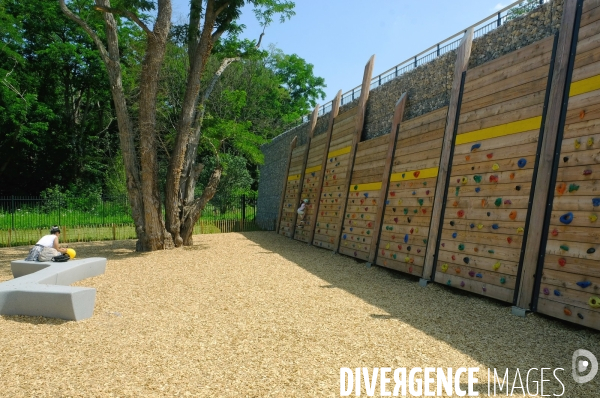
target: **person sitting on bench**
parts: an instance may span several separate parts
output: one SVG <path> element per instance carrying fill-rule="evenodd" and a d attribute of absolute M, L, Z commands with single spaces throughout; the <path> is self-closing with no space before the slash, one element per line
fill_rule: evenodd
<path fill-rule="evenodd" d="M 67 252 L 67 248 L 61 248 L 59 245 L 60 228 L 57 226 L 52 226 L 49 234 L 42 237 L 30 251 L 25 261 L 50 261 L 54 257 Z"/>

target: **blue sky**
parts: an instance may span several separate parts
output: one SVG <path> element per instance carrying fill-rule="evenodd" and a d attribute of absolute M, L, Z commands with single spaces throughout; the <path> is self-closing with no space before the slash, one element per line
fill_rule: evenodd
<path fill-rule="evenodd" d="M 375 76 L 446 38 L 485 18 L 513 1 L 491 0 L 385 0 L 296 0 L 296 16 L 282 24 L 275 23 L 267 28 L 262 44 L 265 49 L 271 42 L 288 54 L 295 53 L 313 65 L 315 74 L 325 79 L 327 97 L 320 104 L 330 101 L 341 88 L 345 92 L 360 84 L 365 64 L 372 54 L 376 55 L 374 71 Z M 247 27 L 243 37 L 257 39 L 262 29 L 258 25 L 250 8 L 245 8 L 241 20 Z M 173 19 L 186 18 L 189 11 L 189 0 L 173 0 Z"/>

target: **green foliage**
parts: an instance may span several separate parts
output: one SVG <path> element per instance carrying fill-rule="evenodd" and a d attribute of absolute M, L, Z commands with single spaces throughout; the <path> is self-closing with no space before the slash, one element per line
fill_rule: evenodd
<path fill-rule="evenodd" d="M 540 0 L 526 0 L 519 5 L 507 11 L 507 21 L 509 21 L 519 17 L 528 13 L 532 11 L 540 6 Z"/>

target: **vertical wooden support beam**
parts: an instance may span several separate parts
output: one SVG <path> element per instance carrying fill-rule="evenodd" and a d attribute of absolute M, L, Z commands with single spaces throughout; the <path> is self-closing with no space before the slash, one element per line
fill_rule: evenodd
<path fill-rule="evenodd" d="M 525 252 L 521 266 L 521 273 L 517 284 L 518 294 L 515 304 L 519 309 L 514 309 L 513 313 L 524 314 L 524 310 L 530 309 L 536 277 L 536 273 L 544 229 L 544 221 L 547 208 L 553 203 L 547 203 L 550 186 L 551 176 L 554 165 L 555 151 L 560 150 L 557 146 L 557 137 L 559 133 L 561 116 L 569 93 L 566 88 L 571 51 L 574 50 L 577 39 L 574 35 L 577 8 L 581 6 L 582 1 L 572 1 L 565 1 L 555 56 L 555 60 L 551 84 L 547 110 L 535 183 L 535 189 L 531 206 L 530 220 L 526 237 Z"/>
<path fill-rule="evenodd" d="M 327 136 L 325 142 L 325 147 L 321 167 L 319 180 L 319 184 L 315 191 L 319 193 L 319 198 L 320 198 L 321 192 L 323 186 L 326 166 L 333 128 L 334 120 L 338 115 L 341 101 L 342 90 L 339 90 L 335 98 L 332 103 L 332 107 L 328 124 Z M 308 244 L 312 245 L 315 229 L 316 231 L 316 221 L 320 206 L 320 199 L 316 204 L 315 202 L 316 207 L 313 215 L 314 219 L 311 226 L 308 237 Z"/>
<path fill-rule="evenodd" d="M 348 169 L 344 185 L 346 192 L 349 190 L 358 142 L 360 141 L 363 128 L 366 109 L 366 104 L 369 96 L 370 86 L 374 65 L 375 55 L 372 55 L 365 67 L 361 88 L 361 92 L 357 107 L 357 113 L 355 117 L 354 135 L 351 146 L 351 151 L 349 157 Z M 339 247 L 345 211 L 347 206 L 347 197 L 346 195 L 344 207 L 338 218 L 338 224 L 340 227 L 333 245 L 335 253 L 337 252 Z"/>
<path fill-rule="evenodd" d="M 310 146 L 313 135 L 318 117 L 319 105 L 317 105 L 312 113 L 309 127 L 309 131 L 306 145 L 306 149 L 304 154 L 300 177 L 298 189 L 298 196 L 295 203 L 294 210 L 298 209 L 301 198 L 302 191 L 305 175 L 306 165 L 310 149 Z M 292 240 L 295 236 L 296 230 L 296 225 L 298 214 L 295 210 L 294 212 L 292 226 L 294 230 L 293 231 L 290 237 Z"/>
<path fill-rule="evenodd" d="M 389 187 L 389 181 L 391 173 L 396 143 L 400 124 L 403 118 L 407 98 L 407 94 L 404 92 L 396 104 L 392 124 L 391 130 L 389 135 L 388 148 L 386 155 L 386 162 L 384 168 L 382 179 L 382 185 L 379 197 L 379 202 L 375 218 L 373 229 L 374 233 L 368 259 L 368 263 L 374 263 L 376 254 L 377 254 L 381 232 L 383 213 Z"/>
<path fill-rule="evenodd" d="M 287 186 L 288 180 L 288 176 L 291 163 L 292 153 L 296 146 L 298 139 L 296 135 L 293 139 L 290 145 L 289 155 L 288 158 L 287 165 L 284 177 L 282 195 L 280 201 L 280 205 L 277 220 L 275 232 L 279 233 L 281 222 L 282 213 L 285 200 L 285 194 Z"/>
<path fill-rule="evenodd" d="M 464 36 L 457 51 L 457 56 L 449 105 L 438 174 L 428 239 L 422 278 L 425 280 L 431 280 L 432 272 L 434 264 L 437 242 L 441 228 L 440 221 L 444 210 L 443 205 L 447 182 L 449 178 L 450 158 L 451 149 L 454 144 L 454 133 L 458 120 L 459 98 L 462 78 L 462 74 L 467 70 L 470 56 L 474 32 L 472 27 L 466 31 Z"/>

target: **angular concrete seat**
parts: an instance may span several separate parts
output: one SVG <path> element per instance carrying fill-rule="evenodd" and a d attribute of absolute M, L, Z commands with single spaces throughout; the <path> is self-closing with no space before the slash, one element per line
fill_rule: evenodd
<path fill-rule="evenodd" d="M 106 268 L 106 258 L 88 258 L 90 259 L 73 260 L 61 263 L 17 260 L 11 262 L 11 268 L 15 279 L 0 283 L 0 315 L 17 315 L 40 316 L 70 320 L 82 320 L 92 316 L 95 302 L 96 289 L 80 287 L 71 287 L 70 284 L 91 277 L 103 274 Z"/>

